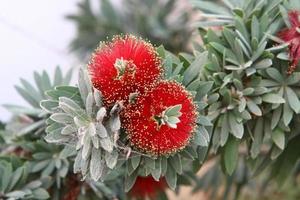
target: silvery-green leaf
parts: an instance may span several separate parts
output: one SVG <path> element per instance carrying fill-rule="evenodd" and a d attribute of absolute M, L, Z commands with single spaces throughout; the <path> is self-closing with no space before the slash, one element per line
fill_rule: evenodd
<path fill-rule="evenodd" d="M 97 149 L 99 149 L 100 145 L 100 140 L 98 136 L 92 136 L 92 140 L 93 146 Z"/>
<path fill-rule="evenodd" d="M 212 87 L 214 83 L 213 81 L 208 81 L 206 82 L 201 82 L 197 90 L 197 92 L 195 98 L 195 99 L 199 101 L 200 100 L 206 95 L 208 94 Z"/>
<path fill-rule="evenodd" d="M 68 142 L 70 138 L 66 136 L 63 135 L 62 136 L 60 132 L 51 132 L 45 136 L 44 139 L 49 143 L 61 143 Z"/>
<path fill-rule="evenodd" d="M 94 98 L 96 105 L 96 106 L 101 107 L 102 107 L 102 95 L 100 91 L 96 89 L 94 89 Z"/>
<path fill-rule="evenodd" d="M 104 166 L 104 163 L 101 156 L 101 149 L 97 149 L 93 148 L 92 150 L 90 164 L 90 173 L 91 177 L 94 181 L 98 181 L 100 178 L 102 174 Z"/>
<path fill-rule="evenodd" d="M 89 122 L 85 120 L 84 120 L 81 118 L 77 116 L 76 117 L 75 116 L 73 120 L 77 127 L 82 127 L 87 126 Z"/>
<path fill-rule="evenodd" d="M 239 112 L 243 112 L 245 110 L 246 104 L 247 103 L 245 98 L 244 97 L 240 99 L 240 103 L 238 108 L 239 110 Z"/>
<path fill-rule="evenodd" d="M 198 117 L 197 123 L 204 126 L 212 126 L 212 124 L 209 119 L 210 118 L 200 115 Z"/>
<path fill-rule="evenodd" d="M 82 180 L 83 179 L 84 180 L 88 172 L 89 167 L 90 163 L 90 158 L 86 159 L 88 160 L 82 159 L 81 162 L 81 166 L 80 170 L 81 168 L 81 172 L 83 176 Z"/>
<path fill-rule="evenodd" d="M 253 94 L 254 90 L 255 89 L 250 87 L 248 88 L 247 88 L 242 91 L 243 95 L 247 96 Z"/>
<path fill-rule="evenodd" d="M 40 103 L 40 107 L 47 112 L 50 113 L 55 112 L 53 111 L 57 110 L 58 106 L 58 101 L 52 100 L 42 100 Z"/>
<path fill-rule="evenodd" d="M 59 102 L 61 102 L 65 103 L 71 108 L 74 110 L 81 110 L 82 108 L 74 101 L 70 98 L 66 97 L 59 97 Z"/>
<path fill-rule="evenodd" d="M 166 157 L 162 157 L 161 159 L 161 163 L 162 175 L 165 175 L 167 171 L 168 164 L 167 159 Z"/>
<path fill-rule="evenodd" d="M 81 171 L 82 156 L 82 150 L 78 151 L 78 152 L 75 159 L 73 167 L 73 171 L 75 174 Z"/>
<path fill-rule="evenodd" d="M 77 152 L 74 146 L 68 145 L 67 144 L 59 154 L 59 157 L 62 158 L 67 158 L 76 154 L 77 154 Z"/>
<path fill-rule="evenodd" d="M 94 93 L 90 92 L 87 97 L 86 100 L 85 109 L 86 107 L 86 112 L 88 116 L 92 116 L 93 115 L 93 111 L 94 99 L 93 94 Z"/>
<path fill-rule="evenodd" d="M 195 132 L 194 135 L 194 140 L 193 140 L 195 144 L 202 146 L 208 146 L 208 142 L 205 137 L 206 136 L 204 136 L 199 132 Z"/>
<path fill-rule="evenodd" d="M 106 111 L 105 107 L 101 107 L 98 111 L 96 117 L 96 118 L 98 122 L 102 122 L 104 117 L 106 116 Z"/>
<path fill-rule="evenodd" d="M 161 174 L 161 159 L 159 158 L 160 159 L 156 159 L 155 162 L 155 169 L 152 169 L 151 172 L 152 177 L 157 181 L 159 181 Z"/>
<path fill-rule="evenodd" d="M 90 136 L 95 136 L 96 134 L 96 128 L 95 124 L 91 122 L 89 125 L 88 130 Z"/>
<path fill-rule="evenodd" d="M 286 94 L 288 101 L 288 102 L 290 106 L 294 111 L 295 113 L 299 113 L 300 111 L 300 103 L 299 99 L 297 95 L 290 87 L 286 87 Z"/>
<path fill-rule="evenodd" d="M 96 133 L 102 138 L 108 137 L 108 134 L 106 129 L 103 124 L 99 123 L 97 123 L 96 126 Z"/>
<path fill-rule="evenodd" d="M 53 172 L 55 169 L 55 161 L 53 160 L 51 161 L 50 161 L 48 165 L 42 172 L 41 176 L 43 177 L 48 176 L 53 173 Z"/>
<path fill-rule="evenodd" d="M 300 79 L 300 72 L 293 72 L 288 78 L 286 81 L 287 84 L 289 85 L 293 85 L 299 83 Z"/>
<path fill-rule="evenodd" d="M 58 123 L 67 124 L 73 123 L 73 118 L 69 115 L 65 113 L 55 113 L 51 115 L 50 118 L 51 119 L 56 122 Z"/>
<path fill-rule="evenodd" d="M 92 92 L 92 86 L 86 70 L 82 68 L 81 67 L 79 71 L 78 84 L 79 89 L 83 102 L 85 103 L 87 97 L 90 92 Z"/>
<path fill-rule="evenodd" d="M 100 139 L 100 141 L 101 147 L 105 150 L 109 152 L 112 152 L 113 150 L 113 144 L 111 140 L 107 137 L 105 138 Z"/>
<path fill-rule="evenodd" d="M 61 132 L 62 135 L 70 135 L 76 132 L 77 132 L 77 128 L 76 130 L 73 126 L 70 125 L 68 125 L 64 127 Z"/>
<path fill-rule="evenodd" d="M 126 173 L 125 179 L 125 183 L 124 181 L 125 189 L 124 187 L 125 192 L 131 191 L 130 190 L 134 184 L 138 175 L 138 173 L 136 169 L 131 175 L 127 175 Z"/>
<path fill-rule="evenodd" d="M 154 169 L 155 167 L 155 159 L 149 157 L 145 157 L 144 160 L 146 164 L 147 167 L 151 169 Z"/>
<path fill-rule="evenodd" d="M 261 110 L 257 105 L 258 104 L 256 104 L 250 99 L 248 99 L 247 102 L 247 106 L 250 112 L 257 116 L 261 116 L 262 115 L 262 111 Z"/>
<path fill-rule="evenodd" d="M 24 174 L 25 169 L 24 167 L 20 167 L 15 170 L 17 171 L 14 171 L 11 177 L 11 179 L 8 187 L 7 190 L 8 191 L 12 190 L 15 186 L 20 180 Z"/>
<path fill-rule="evenodd" d="M 16 190 L 5 194 L 5 197 L 8 197 L 13 198 L 9 200 L 21 199 L 23 198 L 28 194 L 25 192 L 20 190 Z"/>
<path fill-rule="evenodd" d="M 255 63 L 253 66 L 254 67 L 257 69 L 264 69 L 270 67 L 272 64 L 272 60 L 270 59 L 264 59 L 260 61 Z"/>
<path fill-rule="evenodd" d="M 131 157 L 130 162 L 131 160 L 131 164 L 133 168 L 134 169 L 135 169 L 139 166 L 141 158 L 141 156 L 139 155 L 135 155 Z"/>
<path fill-rule="evenodd" d="M 168 107 L 165 111 L 165 114 L 168 116 L 173 116 L 177 117 L 181 116 L 181 112 L 180 111 L 182 107 L 182 105 L 180 104 L 177 105 Z"/>
<path fill-rule="evenodd" d="M 241 114 L 241 118 L 248 121 L 248 120 L 252 119 L 252 117 L 250 113 L 246 110 L 244 110 Z"/>
<path fill-rule="evenodd" d="M 105 153 L 105 157 L 106 165 L 111 169 L 112 169 L 116 166 L 118 158 L 118 153 L 117 151 L 113 151 L 110 153 L 106 151 Z"/>
<path fill-rule="evenodd" d="M 278 104 L 285 103 L 285 100 L 282 98 L 283 97 L 277 94 L 269 93 L 264 95 L 263 94 L 262 99 L 263 101 L 269 103 Z"/>
<path fill-rule="evenodd" d="M 87 135 L 85 135 L 84 140 L 82 151 L 82 158 L 85 160 L 89 157 L 91 152 L 92 146 L 91 141 L 91 137 Z"/>
<path fill-rule="evenodd" d="M 283 83 L 283 78 L 279 71 L 275 68 L 268 68 L 266 71 L 267 73 L 270 77 L 271 78 L 277 82 L 282 83 Z"/>
<path fill-rule="evenodd" d="M 204 52 L 197 56 L 195 60 L 184 73 L 183 75 L 184 77 L 183 84 L 186 85 L 187 85 L 196 78 L 199 74 L 202 67 L 206 64 L 208 52 Z"/>
<path fill-rule="evenodd" d="M 112 115 L 110 119 L 109 123 L 110 121 L 110 125 L 112 132 L 114 132 L 119 131 L 121 127 L 121 123 L 119 115 L 113 115 L 113 117 Z"/>

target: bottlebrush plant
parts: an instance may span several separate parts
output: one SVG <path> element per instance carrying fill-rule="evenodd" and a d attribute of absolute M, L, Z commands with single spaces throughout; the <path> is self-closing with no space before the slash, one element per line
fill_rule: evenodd
<path fill-rule="evenodd" d="M 89 62 L 79 70 L 78 83 L 74 86 L 69 85 L 70 73 L 64 78 L 58 67 L 52 82 L 46 72 L 35 74 L 36 87 L 25 80 L 21 80 L 23 87 L 15 87 L 22 97 L 30 103 L 33 108 L 8 105 L 4 106 L 14 113 L 12 120 L 5 125 L 5 129 L 0 131 L 1 154 L 0 161 L 0 199 L 167 199 L 166 189 L 178 190 L 181 185 L 191 185 L 195 191 L 202 188 L 213 187 L 210 197 L 214 199 L 223 177 L 227 178 L 223 199 L 231 197 L 237 199 L 242 188 L 263 172 L 268 176 L 266 182 L 275 178 L 281 186 L 291 172 L 299 172 L 299 166 L 300 151 L 296 148 L 300 145 L 299 122 L 300 105 L 299 94 L 300 79 L 299 58 L 299 20 L 300 3 L 296 0 L 228 0 L 214 2 L 197 0 L 193 2 L 196 10 L 201 9 L 202 17 L 196 25 L 204 43 L 195 45 L 193 54 L 183 53 L 176 55 L 167 50 L 162 46 L 156 47 L 140 38 L 131 35 L 115 36 L 112 41 L 101 43 L 94 53 Z M 214 165 L 201 177 L 197 177 L 196 173 L 207 160 L 213 160 Z"/>

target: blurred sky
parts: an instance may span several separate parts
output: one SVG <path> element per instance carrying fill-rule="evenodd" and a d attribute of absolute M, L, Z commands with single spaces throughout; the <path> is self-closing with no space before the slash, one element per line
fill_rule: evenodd
<path fill-rule="evenodd" d="M 79 63 L 74 56 L 69 53 L 68 48 L 69 41 L 75 36 L 75 26 L 64 18 L 65 14 L 73 13 L 77 10 L 76 6 L 77 0 L 5 0 L 0 1 L 0 67 L 1 71 L 0 76 L 0 105 L 5 104 L 16 104 L 27 105 L 14 89 L 14 85 L 19 83 L 19 78 L 22 77 L 32 82 L 33 78 L 32 74 L 33 70 L 40 71 L 44 69 L 52 73 L 57 65 L 60 65 L 65 71 L 71 67 L 73 67 Z M 6 110 L 0 107 L 0 120 L 8 120 L 10 115 Z"/>

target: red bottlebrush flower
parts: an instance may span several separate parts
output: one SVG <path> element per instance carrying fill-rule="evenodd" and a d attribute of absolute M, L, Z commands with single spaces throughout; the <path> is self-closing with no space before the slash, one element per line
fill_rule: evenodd
<path fill-rule="evenodd" d="M 135 183 L 129 193 L 130 196 L 135 198 L 138 199 L 147 199 L 145 198 L 153 199 L 157 199 L 157 195 L 164 190 L 167 186 L 165 181 L 166 180 L 162 178 L 158 181 L 157 181 L 150 176 L 146 177 L 137 177 L 137 179 Z"/>
<path fill-rule="evenodd" d="M 287 15 L 289 15 L 289 19 L 291 26 L 290 28 L 287 28 L 279 32 L 279 37 L 286 42 L 289 43 L 290 58 L 292 62 L 291 65 L 291 66 L 288 70 L 288 72 L 289 74 L 293 72 L 296 68 L 296 67 L 300 60 L 300 12 L 296 11 L 292 11 Z"/>
<path fill-rule="evenodd" d="M 130 94 L 135 92 L 139 92 L 143 93 L 146 87 L 152 87 L 161 75 L 161 65 L 154 48 L 151 44 L 133 36 L 127 35 L 123 37 L 119 36 L 114 38 L 112 42 L 103 44 L 96 50 L 89 65 L 89 69 L 91 74 L 92 80 L 94 87 L 101 91 L 103 95 L 104 101 L 107 106 L 110 106 L 117 101 L 122 101 L 127 102 Z"/>
<path fill-rule="evenodd" d="M 175 152 L 185 147 L 192 135 L 193 130 L 195 126 L 196 116 L 196 108 L 192 101 L 192 99 L 189 94 L 182 86 L 175 82 L 162 81 L 152 90 L 141 96 L 139 96 L 134 104 L 129 104 L 123 113 L 122 124 L 126 131 L 132 145 L 140 150 L 156 156 L 168 154 Z"/>

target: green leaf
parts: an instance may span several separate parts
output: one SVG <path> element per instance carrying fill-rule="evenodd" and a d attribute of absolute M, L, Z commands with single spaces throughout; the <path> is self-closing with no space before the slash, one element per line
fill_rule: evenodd
<path fill-rule="evenodd" d="M 5 193 L 5 197 L 9 197 L 13 199 L 21 199 L 25 197 L 26 194 L 27 196 L 27 193 L 23 191 L 19 190 L 15 190 L 15 191 L 7 193 L 6 195 Z"/>
<path fill-rule="evenodd" d="M 239 140 L 238 140 L 234 138 L 229 138 L 228 142 L 227 143 L 224 148 L 224 153 L 223 157 L 226 170 L 228 174 L 228 175 L 232 175 L 237 165 L 238 157 L 239 148 L 238 150 L 239 144 Z"/>
<path fill-rule="evenodd" d="M 242 122 L 241 123 L 237 122 L 236 117 L 234 114 L 230 113 L 229 116 L 229 120 L 228 118 L 229 124 L 229 125 L 231 132 L 236 138 L 241 139 L 243 137 L 244 133 L 244 126 Z"/>
<path fill-rule="evenodd" d="M 274 142 L 278 148 L 281 148 L 279 149 L 283 150 L 285 146 L 285 135 L 284 130 L 283 132 L 280 128 L 276 128 L 272 133 L 271 137 Z"/>
<path fill-rule="evenodd" d="M 110 153 L 108 152 L 105 153 L 105 157 L 106 165 L 111 169 L 112 169 L 116 166 L 118 159 L 118 152 L 116 151 L 114 151 Z"/>
<path fill-rule="evenodd" d="M 288 126 L 291 121 L 293 117 L 293 112 L 289 105 L 288 104 L 284 104 L 283 107 L 283 121 L 286 126 Z"/>
<path fill-rule="evenodd" d="M 201 115 L 199 115 L 198 118 L 197 123 L 204 126 L 212 126 L 212 124 L 208 117 Z"/>
<path fill-rule="evenodd" d="M 177 189 L 176 188 L 177 182 L 177 176 L 176 172 L 171 165 L 168 165 L 167 171 L 165 176 L 166 180 L 167 183 L 169 187 L 173 190 Z"/>
<path fill-rule="evenodd" d="M 178 174 L 182 174 L 183 170 L 182 172 L 182 166 L 181 159 L 179 154 L 175 154 L 174 156 L 169 157 L 169 161 L 172 166 Z"/>
<path fill-rule="evenodd" d="M 264 136 L 263 129 L 264 122 L 263 118 L 259 118 L 256 122 L 254 132 L 253 139 L 250 152 L 251 154 L 251 156 L 254 160 L 257 157 L 260 152 L 260 150 L 263 140 L 263 134 Z"/>
<path fill-rule="evenodd" d="M 44 199 L 48 199 L 50 197 L 47 191 L 43 188 L 39 188 L 32 191 L 34 192 L 32 194 L 35 199 L 42 199 L 40 200 Z"/>
<path fill-rule="evenodd" d="M 290 106 L 294 111 L 295 113 L 299 113 L 300 111 L 300 103 L 299 99 L 297 95 L 290 87 L 286 87 L 286 94 L 288 101 L 288 102 Z"/>
<path fill-rule="evenodd" d="M 285 101 L 279 94 L 269 93 L 264 95 L 263 94 L 262 99 L 263 101 L 269 103 L 278 104 L 285 103 Z"/>
<path fill-rule="evenodd" d="M 247 102 L 247 106 L 250 112 L 257 116 L 262 116 L 262 112 L 261 110 L 257 105 L 257 104 L 250 99 L 248 99 Z"/>
<path fill-rule="evenodd" d="M 20 180 L 21 179 L 23 174 L 24 174 L 24 167 L 19 167 L 12 175 L 7 191 L 11 191 Z"/>
<path fill-rule="evenodd" d="M 279 106 L 278 108 L 274 110 L 271 121 L 271 129 L 274 129 L 276 127 L 280 120 L 282 115 L 282 106 Z M 286 105 L 285 103 L 284 105 Z"/>
<path fill-rule="evenodd" d="M 206 63 L 207 61 L 208 52 L 204 52 L 197 56 L 195 60 L 184 73 L 183 76 L 184 76 L 183 83 L 184 85 L 188 85 L 190 83 L 196 78 L 199 76 L 201 70 Z"/>
<path fill-rule="evenodd" d="M 131 175 L 127 175 L 126 173 L 125 179 L 125 183 L 124 181 L 125 189 L 124 187 L 125 192 L 129 192 L 130 190 L 133 186 L 135 182 L 138 175 L 138 173 L 136 169 Z"/>
<path fill-rule="evenodd" d="M 193 140 L 195 144 L 202 146 L 208 146 L 209 142 L 209 140 L 207 140 L 205 136 L 199 131 L 196 131 L 194 135 L 194 140 Z"/>
<path fill-rule="evenodd" d="M 270 78 L 278 82 L 279 83 L 283 83 L 283 78 L 279 71 L 275 68 L 269 68 L 266 70 L 267 74 L 271 77 Z"/>
<path fill-rule="evenodd" d="M 139 155 L 135 155 L 131 157 L 131 164 L 133 168 L 134 169 L 135 169 L 139 166 L 141 158 L 141 156 Z"/>
<path fill-rule="evenodd" d="M 198 101 L 202 100 L 203 97 L 208 94 L 212 87 L 214 83 L 213 81 L 210 81 L 206 82 L 200 82 L 200 84 L 199 84 L 195 99 Z"/>
<path fill-rule="evenodd" d="M 260 61 L 255 63 L 253 66 L 254 67 L 257 69 L 264 69 L 270 67 L 272 64 L 272 60 L 270 59 L 264 59 Z"/>

